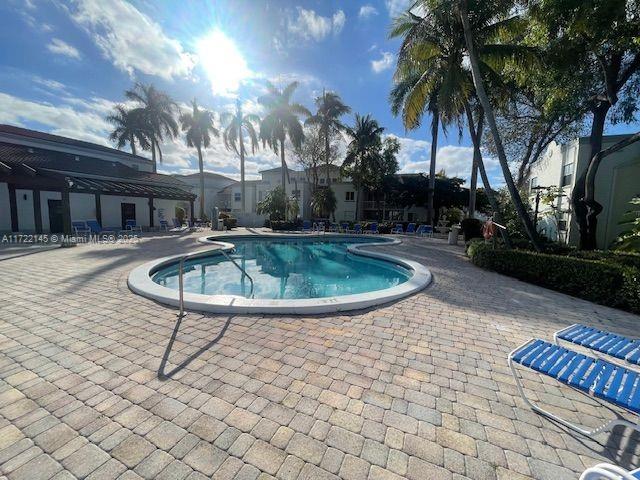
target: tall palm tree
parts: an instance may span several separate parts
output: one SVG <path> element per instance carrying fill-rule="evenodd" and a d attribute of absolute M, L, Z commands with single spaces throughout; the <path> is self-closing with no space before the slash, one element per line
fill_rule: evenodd
<path fill-rule="evenodd" d="M 495 148 L 503 173 L 506 185 L 517 213 L 536 250 L 541 250 L 536 230 L 516 187 L 510 170 L 498 128 L 496 123 L 494 111 L 484 86 L 485 82 L 481 74 L 480 63 L 474 33 L 469 16 L 467 0 L 460 0 L 458 6 L 459 14 L 463 27 L 464 38 L 467 50 L 477 97 L 482 107 L 494 141 Z M 479 12 L 474 12 L 476 21 L 484 15 L 478 15 Z M 493 12 L 489 12 L 489 22 L 493 17 Z M 482 6 L 478 4 L 476 10 L 482 10 Z M 486 19 L 487 11 L 484 16 Z"/>
<path fill-rule="evenodd" d="M 330 174 L 329 170 L 330 162 L 330 147 L 331 137 L 340 132 L 345 130 L 345 126 L 340 121 L 340 117 L 351 112 L 351 108 L 344 104 L 338 94 L 333 92 L 326 92 L 323 88 L 323 94 L 315 99 L 315 103 L 317 108 L 317 112 L 306 120 L 305 125 L 316 125 L 319 129 L 319 133 L 324 137 L 325 151 L 326 185 L 330 186 Z"/>
<path fill-rule="evenodd" d="M 356 189 L 356 204 L 355 219 L 358 220 L 360 197 L 360 193 L 370 161 L 377 158 L 382 145 L 381 136 L 384 130 L 378 123 L 378 122 L 369 115 L 362 116 L 356 112 L 355 119 L 355 123 L 353 127 L 346 127 L 346 133 L 350 140 L 347 149 L 347 153 L 344 161 L 342 167 L 345 172 L 351 179 Z"/>
<path fill-rule="evenodd" d="M 198 155 L 200 179 L 200 190 L 199 194 L 200 202 L 200 219 L 206 215 L 205 208 L 204 176 L 202 149 L 210 146 L 212 136 L 219 137 L 219 132 L 214 126 L 212 112 L 205 110 L 199 108 L 195 98 L 192 102 L 192 112 L 184 113 L 180 115 L 180 122 L 183 130 L 186 134 L 186 142 L 189 147 L 196 148 Z"/>
<path fill-rule="evenodd" d="M 245 174 L 245 153 L 244 138 L 245 134 L 249 136 L 252 153 L 254 153 L 258 146 L 258 139 L 254 125 L 260 124 L 260 118 L 254 114 L 243 114 L 240 100 L 238 99 L 236 103 L 236 108 L 235 113 L 227 112 L 223 113 L 221 117 L 221 123 L 226 126 L 223 133 L 223 137 L 225 146 L 228 150 L 234 150 L 240 157 L 241 183 L 242 213 L 245 213 L 246 209 Z"/>
<path fill-rule="evenodd" d="M 154 171 L 156 168 L 156 151 L 162 164 L 162 152 L 159 144 L 167 137 L 171 139 L 177 136 L 179 128 L 175 116 L 178 109 L 176 104 L 169 95 L 157 89 L 151 84 L 147 85 L 140 83 L 136 83 L 133 89 L 125 91 L 125 96 L 129 99 L 138 102 L 141 106 L 134 110 L 140 117 L 144 123 L 147 134 L 150 140 L 150 146 L 152 154 L 152 159 L 154 163 Z"/>
<path fill-rule="evenodd" d="M 296 80 L 281 90 L 268 81 L 266 83 L 267 94 L 259 97 L 258 102 L 265 107 L 266 111 L 260 125 L 260 137 L 264 145 L 269 145 L 276 154 L 280 154 L 282 174 L 282 186 L 286 193 L 286 184 L 288 177 L 288 170 L 285 158 L 285 143 L 287 136 L 296 149 L 300 147 L 304 138 L 303 128 L 299 119 L 300 115 L 311 116 L 309 110 L 300 104 L 291 102 L 292 96 L 299 84 Z"/>
<path fill-rule="evenodd" d="M 122 104 L 114 106 L 114 112 L 107 116 L 106 120 L 114 126 L 114 130 L 110 134 L 109 138 L 116 144 L 116 148 L 121 149 L 128 143 L 129 144 L 133 155 L 137 155 L 136 147 L 137 142 L 143 150 L 150 148 L 150 142 L 143 122 L 139 110 L 135 109 L 131 110 L 127 110 Z"/>

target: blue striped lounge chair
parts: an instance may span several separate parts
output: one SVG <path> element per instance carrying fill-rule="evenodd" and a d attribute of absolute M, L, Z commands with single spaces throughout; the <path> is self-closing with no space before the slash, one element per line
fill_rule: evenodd
<path fill-rule="evenodd" d="M 409 223 L 407 227 L 406 232 L 408 234 L 415 234 L 416 232 L 416 224 L 414 223 Z"/>
<path fill-rule="evenodd" d="M 349 223 L 345 222 L 344 222 L 340 224 L 340 229 L 342 233 L 348 233 L 349 229 Z"/>
<path fill-rule="evenodd" d="M 115 233 L 121 230 L 118 228 L 104 228 L 99 224 L 97 220 L 86 220 L 86 224 L 90 230 L 94 234 L 98 234 Z"/>
<path fill-rule="evenodd" d="M 304 220 L 302 226 L 302 231 L 305 233 L 309 233 L 311 232 L 311 228 L 312 226 L 310 221 L 308 220 Z"/>
<path fill-rule="evenodd" d="M 640 366 L 640 339 L 632 339 L 592 327 L 580 324 L 574 324 L 554 334 L 554 339 L 557 344 L 565 342 L 583 347 L 597 354 L 607 355 L 614 358 L 613 363 L 619 363 L 615 360 L 626 362 L 623 366 L 627 364 L 634 366 Z"/>
<path fill-rule="evenodd" d="M 431 226 L 430 225 L 426 225 L 422 224 L 424 225 L 419 225 L 417 230 L 416 231 L 416 235 L 433 237 L 433 230 Z"/>
<path fill-rule="evenodd" d="M 142 227 L 137 225 L 137 223 L 135 219 L 127 219 L 125 222 L 125 230 L 130 231 L 137 231 L 142 232 Z"/>
<path fill-rule="evenodd" d="M 353 233 L 357 234 L 361 234 L 363 233 L 362 226 L 361 224 L 357 223 L 354 226 Z"/>
<path fill-rule="evenodd" d="M 640 468 L 630 471 L 628 471 L 618 466 L 606 463 L 601 463 L 584 471 L 579 480 L 640 480 Z"/>
<path fill-rule="evenodd" d="M 74 232 L 74 234 L 79 236 L 82 235 L 90 234 L 91 230 L 87 225 L 85 221 L 72 221 L 72 228 Z"/>
<path fill-rule="evenodd" d="M 640 431 L 640 374 L 623 366 L 576 352 L 557 344 L 533 338 L 510 353 L 508 361 L 520 395 L 527 405 L 533 410 L 583 435 L 591 437 L 610 430 L 616 426 L 621 425 Z M 529 369 L 552 378 L 581 392 L 622 408 L 636 416 L 636 424 L 621 418 L 617 418 L 594 429 L 589 429 L 570 422 L 540 407 L 527 398 L 523 387 L 521 377 L 515 365 Z"/>
<path fill-rule="evenodd" d="M 376 222 L 372 222 L 369 226 L 369 231 L 366 233 L 374 234 L 378 234 L 379 232 L 378 227 L 378 223 Z"/>
<path fill-rule="evenodd" d="M 394 228 L 392 228 L 391 233 L 400 234 L 404 233 L 404 229 L 402 224 L 398 222 Z"/>

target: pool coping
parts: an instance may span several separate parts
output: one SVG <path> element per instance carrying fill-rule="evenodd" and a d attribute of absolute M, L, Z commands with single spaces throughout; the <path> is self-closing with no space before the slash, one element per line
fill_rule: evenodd
<path fill-rule="evenodd" d="M 423 265 L 417 262 L 381 252 L 362 250 L 366 247 L 394 245 L 402 244 L 400 239 L 386 239 L 380 242 L 356 243 L 347 246 L 348 251 L 356 255 L 384 260 L 396 263 L 412 271 L 413 275 L 404 283 L 390 288 L 357 294 L 309 299 L 255 299 L 232 295 L 207 295 L 184 292 L 184 309 L 217 313 L 270 314 L 314 314 L 358 310 L 389 302 L 405 297 L 421 290 L 428 286 L 432 280 L 431 272 Z M 179 291 L 162 286 L 154 282 L 150 277 L 160 268 L 181 258 L 185 254 L 179 254 L 160 258 L 140 265 L 130 272 L 128 279 L 128 287 L 136 294 L 173 306 L 179 306 Z M 216 247 L 199 252 L 230 251 L 235 245 L 225 240 L 242 239 L 253 239 L 261 237 L 292 238 L 356 238 L 360 235 L 350 235 L 330 233 L 326 234 L 249 234 L 227 235 L 217 237 L 207 236 L 199 238 L 197 242 Z"/>

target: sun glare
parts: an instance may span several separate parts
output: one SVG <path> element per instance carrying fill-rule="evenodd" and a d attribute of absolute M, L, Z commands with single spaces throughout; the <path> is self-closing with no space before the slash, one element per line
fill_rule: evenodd
<path fill-rule="evenodd" d="M 224 33 L 219 30 L 215 30 L 200 39 L 197 43 L 197 48 L 196 52 L 199 60 L 211 83 L 214 93 L 223 93 L 232 92 L 238 89 L 241 80 L 249 76 L 250 72 L 244 59 L 233 42 Z"/>

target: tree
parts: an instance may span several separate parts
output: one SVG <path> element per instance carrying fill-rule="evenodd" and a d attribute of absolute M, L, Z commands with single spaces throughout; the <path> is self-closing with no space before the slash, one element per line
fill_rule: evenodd
<path fill-rule="evenodd" d="M 245 154 L 244 137 L 247 135 L 251 144 L 251 150 L 253 155 L 258 145 L 258 140 L 254 125 L 258 125 L 260 121 L 259 117 L 254 114 L 243 114 L 239 98 L 236 102 L 236 109 L 234 113 L 228 112 L 223 113 L 221 117 L 221 122 L 225 127 L 223 134 L 224 143 L 227 150 L 232 150 L 240 156 L 241 189 L 242 207 L 242 212 L 246 213 L 245 165 Z"/>
<path fill-rule="evenodd" d="M 157 89 L 152 85 L 147 85 L 140 83 L 136 83 L 133 89 L 125 91 L 125 95 L 128 99 L 139 103 L 141 106 L 133 110 L 135 114 L 142 122 L 150 143 L 150 147 L 152 154 L 152 158 L 154 165 L 154 172 L 156 169 L 156 151 L 159 157 L 160 163 L 162 163 L 162 152 L 160 146 L 165 137 L 170 138 L 176 137 L 178 133 L 178 124 L 174 115 L 178 109 L 176 103 L 165 93 Z"/>
<path fill-rule="evenodd" d="M 321 218 L 328 218 L 333 215 L 337 206 L 337 200 L 334 192 L 330 186 L 316 189 L 313 193 L 310 204 L 314 215 Z"/>
<path fill-rule="evenodd" d="M 259 97 L 258 102 L 265 107 L 266 111 L 260 125 L 260 137 L 264 145 L 269 145 L 278 155 L 278 146 L 281 161 L 282 187 L 285 192 L 288 175 L 288 169 L 285 159 L 285 142 L 287 137 L 295 148 L 299 148 L 304 138 L 304 132 L 298 116 L 310 116 L 310 111 L 300 104 L 291 102 L 292 96 L 298 86 L 298 82 L 292 82 L 281 91 L 270 82 L 266 81 L 267 94 Z"/>
<path fill-rule="evenodd" d="M 106 120 L 114 126 L 114 130 L 110 134 L 109 138 L 116 144 L 116 148 L 121 149 L 128 143 L 129 144 L 133 155 L 136 155 L 136 143 L 138 143 L 143 150 L 150 148 L 150 142 L 143 122 L 139 110 L 128 110 L 122 105 L 116 105 L 113 112 L 107 116 Z"/>
<path fill-rule="evenodd" d="M 275 221 L 281 221 L 287 218 L 295 218 L 299 212 L 299 207 L 298 200 L 292 196 L 288 198 L 282 186 L 277 186 L 268 192 L 263 201 L 258 202 L 256 212 L 260 215 L 268 215 L 270 220 Z"/>
<path fill-rule="evenodd" d="M 323 88 L 323 94 L 315 99 L 317 110 L 315 114 L 311 116 L 305 121 L 305 125 L 315 125 L 319 128 L 319 132 L 324 141 L 324 155 L 326 174 L 326 185 L 330 186 L 330 173 L 329 168 L 332 163 L 331 148 L 332 139 L 341 132 L 345 130 L 345 126 L 341 123 L 340 119 L 342 116 L 351 112 L 351 108 L 345 105 L 339 95 L 333 92 L 326 92 Z"/>
<path fill-rule="evenodd" d="M 640 52 L 638 48 L 638 33 L 640 29 L 640 16 L 636 0 L 593 0 L 582 2 L 564 0 L 546 1 L 535 3 L 531 8 L 531 17 L 542 41 L 549 42 L 560 58 L 556 68 L 562 68 L 575 81 L 584 81 L 583 101 L 585 107 L 592 115 L 590 135 L 590 164 L 576 181 L 572 194 L 573 213 L 580 231 L 580 247 L 584 249 L 596 249 L 597 217 L 603 208 L 592 198 L 586 199 L 586 191 L 593 188 L 600 159 L 595 157 L 601 151 L 604 130 L 609 114 L 614 113 L 609 119 L 612 123 L 631 121 L 637 109 L 640 92 Z"/>
<path fill-rule="evenodd" d="M 459 14 L 462 22 L 465 42 L 469 58 L 476 94 L 485 114 L 494 143 L 507 188 L 510 194 L 517 213 L 530 240 L 537 251 L 541 250 L 540 244 L 535 229 L 513 180 L 509 167 L 508 162 L 497 126 L 493 109 L 486 92 L 480 68 L 480 64 L 478 56 L 468 10 L 467 0 L 459 0 Z M 477 22 L 479 18 L 486 21 L 479 12 L 474 12 L 474 18 Z M 483 6 L 476 5 L 480 11 Z"/>
<path fill-rule="evenodd" d="M 212 136 L 219 137 L 219 131 L 214 127 L 213 120 L 213 114 L 206 110 L 199 109 L 196 99 L 191 102 L 192 108 L 192 112 L 183 113 L 180 117 L 180 122 L 183 130 L 186 134 L 186 142 L 188 146 L 197 150 L 199 163 L 200 183 L 199 200 L 200 198 L 200 217 L 204 219 L 206 215 L 205 206 L 204 171 L 202 149 L 210 146 Z"/>
<path fill-rule="evenodd" d="M 350 139 L 347 149 L 347 154 L 342 166 L 343 175 L 351 178 L 353 184 L 356 190 L 356 220 L 359 214 L 360 192 L 363 188 L 377 193 L 384 184 L 398 169 L 397 154 L 400 148 L 397 138 L 389 137 L 382 141 L 382 134 L 384 130 L 370 115 L 362 116 L 356 113 L 354 126 L 345 128 L 347 135 Z"/>
<path fill-rule="evenodd" d="M 300 146 L 293 151 L 294 156 L 298 164 L 302 167 L 306 174 L 307 180 L 312 186 L 312 193 L 316 191 L 319 187 L 319 177 L 320 167 L 326 157 L 324 138 L 320 131 L 320 128 L 316 125 L 307 125 L 304 129 L 304 139 Z M 336 139 L 331 140 L 329 154 L 329 164 L 334 165 L 338 158 L 338 145 Z"/>

